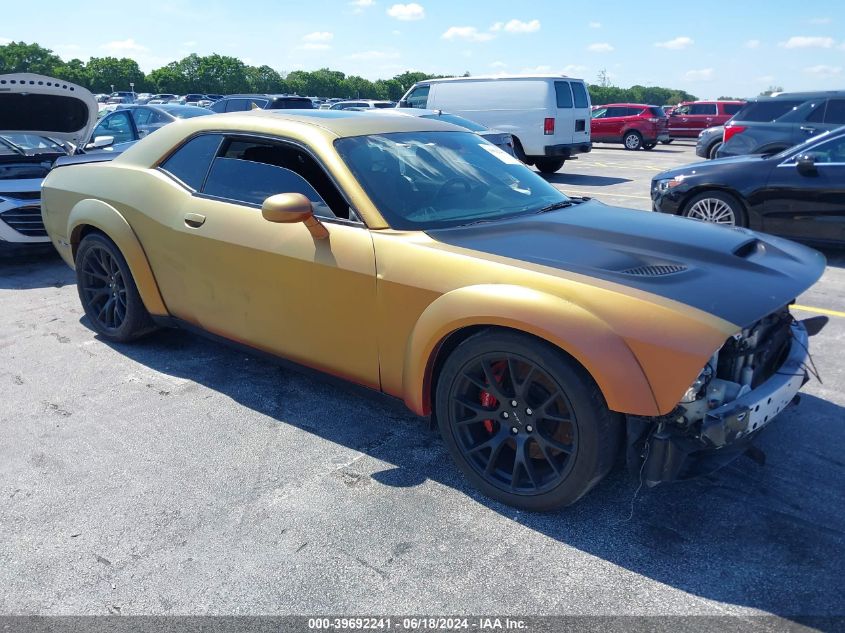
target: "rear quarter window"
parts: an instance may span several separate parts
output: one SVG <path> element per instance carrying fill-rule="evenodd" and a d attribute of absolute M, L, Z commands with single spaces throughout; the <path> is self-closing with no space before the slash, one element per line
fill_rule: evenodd
<path fill-rule="evenodd" d="M 217 134 L 208 134 L 195 137 L 184 144 L 160 164 L 160 168 L 177 179 L 185 185 L 195 191 L 199 191 L 222 140 L 222 136 Z"/>
<path fill-rule="evenodd" d="M 722 104 L 723 111 L 727 115 L 734 115 L 741 110 L 744 104 Z"/>

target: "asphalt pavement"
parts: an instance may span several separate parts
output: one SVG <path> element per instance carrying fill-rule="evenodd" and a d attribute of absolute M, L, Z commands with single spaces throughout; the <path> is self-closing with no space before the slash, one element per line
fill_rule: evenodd
<path fill-rule="evenodd" d="M 808 383 L 799 406 L 786 410 L 759 440 L 768 457 L 763 467 L 744 457 L 712 476 L 636 492 L 638 484 L 620 467 L 573 508 L 546 514 L 523 513 L 483 498 L 463 480 L 436 434 L 395 400 L 313 375 L 303 374 L 181 331 L 164 330 L 131 345 L 111 345 L 95 336 L 83 316 L 71 271 L 55 256 L 0 265 L 0 614 L 591 614 L 783 616 L 785 626 L 808 615 L 845 615 L 843 541 L 845 530 L 845 252 L 831 250 L 825 277 L 798 301 L 807 317 L 827 310 L 832 322 L 811 344 L 821 382 Z M 646 153 L 602 145 L 549 179 L 565 192 L 648 210 L 648 181 L 656 171 L 696 159 L 689 144 L 674 143 Z"/>

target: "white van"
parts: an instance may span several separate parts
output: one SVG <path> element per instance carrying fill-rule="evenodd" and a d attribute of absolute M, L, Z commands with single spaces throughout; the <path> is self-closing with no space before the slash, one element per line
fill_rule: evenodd
<path fill-rule="evenodd" d="M 591 152 L 590 129 L 590 103 L 589 94 L 583 81 L 560 75 L 518 76 L 475 77 L 425 80 L 414 84 L 399 103 L 399 107 L 423 108 L 449 111 L 484 125 L 513 135 L 515 154 L 526 163 L 535 165 L 542 173 L 554 173 L 562 167 L 565 160 L 577 154 Z"/>

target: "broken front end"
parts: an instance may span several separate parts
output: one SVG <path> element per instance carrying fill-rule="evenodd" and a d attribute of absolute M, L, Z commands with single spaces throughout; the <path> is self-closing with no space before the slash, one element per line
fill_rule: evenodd
<path fill-rule="evenodd" d="M 688 478 L 714 471 L 745 452 L 761 464 L 764 460 L 764 453 L 752 445 L 754 439 L 779 413 L 799 400 L 798 391 L 809 379 L 812 361 L 808 349 L 808 338 L 819 332 L 827 322 L 826 316 L 797 321 L 785 307 L 731 337 L 710 359 L 673 411 L 666 415 L 657 417 L 627 416 L 627 459 L 629 467 L 648 485 Z"/>

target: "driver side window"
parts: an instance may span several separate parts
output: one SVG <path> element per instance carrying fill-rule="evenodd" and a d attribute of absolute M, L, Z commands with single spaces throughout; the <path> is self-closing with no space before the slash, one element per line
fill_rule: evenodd
<path fill-rule="evenodd" d="M 251 205 L 260 206 L 266 198 L 279 193 L 301 193 L 313 203 L 314 215 L 327 218 L 356 219 L 350 217 L 350 207 L 321 166 L 306 152 L 295 146 L 267 141 L 238 138 L 231 138 L 224 141 L 213 162 L 202 190 L 204 194 Z"/>
<path fill-rule="evenodd" d="M 106 116 L 95 128 L 92 136 L 92 140 L 100 136 L 110 136 L 114 137 L 114 144 L 136 140 L 133 131 L 130 112 L 123 110 L 112 113 Z"/>
<path fill-rule="evenodd" d="M 423 109 L 427 108 L 428 97 L 430 90 L 430 86 L 424 85 L 416 88 L 408 95 L 407 102 L 409 107 Z"/>
<path fill-rule="evenodd" d="M 845 164 L 845 137 L 841 137 L 821 144 L 807 153 L 812 155 L 816 164 L 820 165 L 831 164 Z"/>

